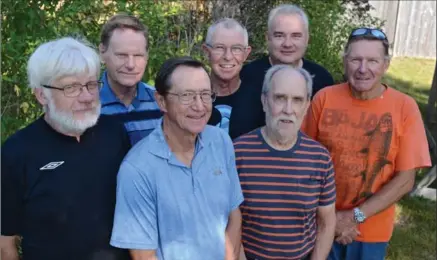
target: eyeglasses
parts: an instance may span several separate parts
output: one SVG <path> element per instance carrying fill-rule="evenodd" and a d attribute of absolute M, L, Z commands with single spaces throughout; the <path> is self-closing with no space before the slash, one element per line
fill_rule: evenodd
<path fill-rule="evenodd" d="M 203 103 L 207 103 L 214 102 L 216 98 L 216 94 L 213 92 L 205 91 L 207 92 L 199 92 L 201 93 L 193 92 L 175 93 L 167 92 L 167 94 L 173 95 L 178 97 L 179 100 L 182 104 L 187 105 L 192 104 L 195 100 L 197 96 L 201 96 L 200 97 Z"/>
<path fill-rule="evenodd" d="M 79 96 L 82 91 L 82 87 L 86 87 L 89 93 L 92 94 L 97 94 L 103 86 L 103 82 L 101 81 L 90 81 L 84 85 L 77 83 L 65 86 L 61 88 L 47 85 L 42 85 L 43 87 L 51 89 L 55 89 L 63 91 L 65 96 L 68 97 L 75 97 Z"/>
<path fill-rule="evenodd" d="M 359 36 L 369 35 L 375 37 L 376 39 L 383 40 L 387 40 L 387 36 L 386 35 L 382 30 L 373 28 L 368 28 L 362 27 L 364 28 L 360 28 L 354 29 L 350 35 L 349 39 Z"/>
<path fill-rule="evenodd" d="M 212 53 L 220 56 L 224 55 L 228 48 L 229 47 L 227 47 L 223 45 L 214 45 L 206 44 L 206 46 L 210 48 Z M 230 47 L 231 52 L 233 55 L 238 56 L 243 54 L 247 48 L 247 47 L 240 45 L 234 45 Z"/>

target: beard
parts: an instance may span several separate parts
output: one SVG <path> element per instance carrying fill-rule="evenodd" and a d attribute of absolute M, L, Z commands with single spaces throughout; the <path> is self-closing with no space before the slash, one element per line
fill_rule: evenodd
<path fill-rule="evenodd" d="M 48 120 L 54 124 L 62 133 L 77 134 L 81 134 L 89 128 L 94 126 L 97 122 L 100 114 L 101 106 L 99 100 L 97 104 L 93 109 L 93 111 L 86 112 L 83 119 L 78 120 L 74 118 L 74 113 L 71 111 L 64 111 L 57 109 L 57 108 L 52 98 L 50 98 L 49 102 L 45 108 L 46 115 Z"/>

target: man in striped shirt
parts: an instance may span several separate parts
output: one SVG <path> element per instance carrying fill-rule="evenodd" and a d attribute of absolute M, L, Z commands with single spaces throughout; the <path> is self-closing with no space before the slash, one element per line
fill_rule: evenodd
<path fill-rule="evenodd" d="M 101 113 L 110 115 L 124 123 L 129 135 L 132 145 L 146 136 L 157 126 L 158 122 L 162 115 L 160 110 L 154 98 L 154 88 L 141 81 L 148 61 L 148 31 L 146 26 L 136 17 L 124 14 L 119 14 L 114 16 L 103 26 L 99 48 L 101 58 L 107 69 L 102 76 L 103 87 L 100 93 L 100 97 L 102 106 Z"/>
<path fill-rule="evenodd" d="M 243 217 L 242 236 L 244 251 L 248 260 L 280 259 L 299 260 L 326 260 L 332 245 L 335 228 L 335 198 L 336 194 L 333 165 L 328 151 L 319 143 L 308 137 L 299 130 L 303 119 L 309 106 L 312 92 L 312 78 L 306 70 L 285 65 L 275 65 L 267 71 L 264 81 L 261 99 L 266 116 L 266 126 L 254 130 L 236 139 L 234 143 L 236 155 L 236 163 L 245 200 L 241 207 Z"/>

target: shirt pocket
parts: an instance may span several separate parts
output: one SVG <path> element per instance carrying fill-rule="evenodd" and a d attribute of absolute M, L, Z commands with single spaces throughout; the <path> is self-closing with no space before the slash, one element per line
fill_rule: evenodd
<path fill-rule="evenodd" d="M 304 208 L 306 214 L 311 214 L 315 212 L 319 204 L 319 200 L 322 189 L 323 183 L 323 176 L 312 175 L 298 181 L 299 187 L 299 191 L 303 202 Z"/>

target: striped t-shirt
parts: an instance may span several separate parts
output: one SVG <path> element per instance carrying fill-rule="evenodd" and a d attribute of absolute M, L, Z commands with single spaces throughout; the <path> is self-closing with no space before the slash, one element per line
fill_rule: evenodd
<path fill-rule="evenodd" d="M 313 249 L 315 244 L 317 228 L 316 223 L 316 211 L 318 206 L 325 206 L 335 203 L 336 194 L 333 165 L 328 151 L 319 143 L 311 139 L 300 131 L 296 143 L 289 151 L 279 151 L 274 149 L 266 143 L 259 128 L 234 140 L 236 156 L 236 163 L 245 200 L 241 207 L 243 217 L 242 232 L 242 240 L 247 258 L 258 259 L 301 259 L 307 256 Z"/>
<path fill-rule="evenodd" d="M 100 93 L 100 98 L 102 106 L 101 113 L 106 115 L 110 115 L 124 124 L 130 138 L 131 144 L 133 145 L 153 131 L 156 127 L 162 115 L 158 105 L 155 100 L 154 95 L 154 88 L 143 82 L 139 82 L 137 85 L 137 96 L 133 99 L 131 104 L 127 106 L 119 99 L 116 96 L 110 87 L 107 77 L 106 70 L 102 76 L 103 87 Z"/>

